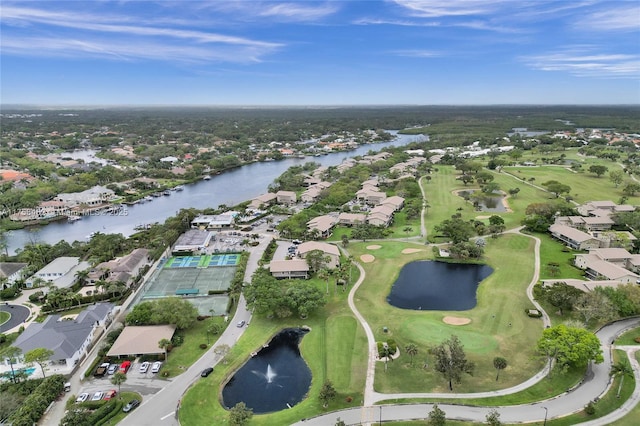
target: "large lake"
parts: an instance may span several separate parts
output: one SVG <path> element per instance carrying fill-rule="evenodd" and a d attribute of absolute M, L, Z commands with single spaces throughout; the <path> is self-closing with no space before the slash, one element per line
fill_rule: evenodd
<path fill-rule="evenodd" d="M 120 233 L 126 236 L 133 234 L 137 225 L 156 222 L 162 223 L 183 208 L 194 208 L 198 209 L 215 208 L 222 204 L 234 205 L 266 193 L 269 185 L 290 167 L 312 161 L 325 166 L 334 166 L 351 157 L 365 155 L 371 151 L 377 151 L 385 147 L 406 145 L 412 142 L 428 140 L 426 137 L 411 135 L 400 135 L 395 131 L 388 131 L 398 137 L 390 142 L 362 145 L 355 150 L 302 159 L 294 158 L 278 161 L 254 163 L 214 176 L 209 180 L 186 185 L 184 191 L 175 191 L 169 196 L 156 198 L 151 202 L 129 206 L 126 216 L 108 215 L 88 216 L 74 223 L 63 221 L 52 223 L 44 226 L 12 231 L 8 232 L 8 249 L 11 254 L 29 242 L 42 242 L 53 244 L 64 239 L 70 243 L 76 240 L 85 241 L 88 235 L 95 231 L 106 233 Z"/>
<path fill-rule="evenodd" d="M 404 309 L 423 310 L 461 311 L 474 308 L 477 302 L 476 295 L 477 288 L 481 281 L 488 277 L 494 271 L 490 266 L 473 264 L 461 264 L 431 261 L 415 261 L 407 264 L 402 268 L 397 279 L 392 288 L 387 300 L 392 306 Z"/>

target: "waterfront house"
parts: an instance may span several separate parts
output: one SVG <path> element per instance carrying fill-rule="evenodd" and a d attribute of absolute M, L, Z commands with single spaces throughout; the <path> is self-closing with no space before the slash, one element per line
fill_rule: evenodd
<path fill-rule="evenodd" d="M 58 257 L 28 278 L 25 282 L 27 288 L 32 288 L 39 280 L 44 281 L 47 285 L 51 284 L 59 288 L 67 288 L 72 286 L 76 279 L 76 272 L 88 270 L 91 266 L 89 262 L 81 261 L 79 257 Z"/>

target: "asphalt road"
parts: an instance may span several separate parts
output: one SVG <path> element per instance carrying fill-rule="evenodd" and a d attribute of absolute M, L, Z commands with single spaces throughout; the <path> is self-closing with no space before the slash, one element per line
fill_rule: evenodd
<path fill-rule="evenodd" d="M 30 310 L 25 306 L 9 304 L 4 302 L 0 306 L 0 311 L 4 311 L 10 314 L 10 318 L 4 323 L 0 327 L 0 333 L 3 333 L 16 327 L 24 323 L 30 314 Z"/>

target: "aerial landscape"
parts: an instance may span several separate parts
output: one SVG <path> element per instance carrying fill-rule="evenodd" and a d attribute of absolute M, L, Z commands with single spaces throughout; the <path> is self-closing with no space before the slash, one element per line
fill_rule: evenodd
<path fill-rule="evenodd" d="M 407 0 L 371 1 L 201 1 L 1 2 L 0 14 L 0 425 L 105 425 L 481 425 L 636 425 L 640 415 L 640 4 L 632 1 L 539 2 Z"/>

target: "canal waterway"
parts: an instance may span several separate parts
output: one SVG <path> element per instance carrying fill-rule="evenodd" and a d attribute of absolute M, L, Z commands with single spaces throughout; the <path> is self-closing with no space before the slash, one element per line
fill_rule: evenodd
<path fill-rule="evenodd" d="M 201 181 L 185 186 L 183 191 L 173 191 L 170 196 L 158 197 L 149 202 L 128 206 L 127 211 L 116 214 L 99 214 L 92 216 L 84 216 L 81 220 L 71 223 L 65 221 L 55 222 L 42 226 L 10 231 L 7 239 L 9 252 L 13 254 L 27 243 L 42 242 L 53 245 L 62 240 L 69 242 L 86 240 L 92 232 L 119 233 L 127 237 L 136 232 L 134 228 L 144 224 L 157 222 L 162 223 L 169 217 L 176 215 L 182 208 L 194 208 L 198 209 L 215 208 L 223 204 L 231 206 L 256 197 L 267 192 L 269 185 L 290 167 L 312 161 L 324 166 L 334 166 L 351 157 L 365 155 L 371 151 L 377 151 L 385 147 L 406 145 L 412 142 L 428 140 L 424 136 L 400 135 L 393 131 L 389 132 L 398 136 L 390 142 L 361 145 L 355 150 L 328 154 L 317 157 L 291 158 L 278 161 L 253 163 L 213 176 L 207 181 Z"/>

